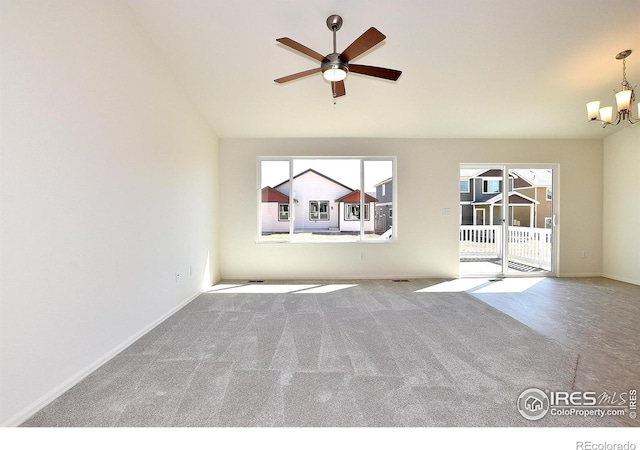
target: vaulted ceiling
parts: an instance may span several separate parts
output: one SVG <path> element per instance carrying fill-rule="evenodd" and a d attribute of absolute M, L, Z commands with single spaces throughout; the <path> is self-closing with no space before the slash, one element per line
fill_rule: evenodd
<path fill-rule="evenodd" d="M 612 132 L 586 120 L 585 102 L 598 99 L 605 105 L 615 105 L 614 90 L 620 88 L 622 65 L 614 56 L 627 48 L 635 51 L 627 60 L 627 78 L 632 85 L 640 84 L 640 0 L 378 0 L 127 0 L 146 35 L 155 43 L 166 63 L 220 138 L 295 137 L 500 138 L 602 138 Z M 330 14 L 340 14 L 345 22 L 337 35 L 338 53 L 372 25 L 387 36 L 386 40 L 357 59 L 353 63 L 393 68 L 404 72 L 397 83 L 350 73 L 345 81 L 347 94 L 334 102 L 329 83 L 318 74 L 279 86 L 273 79 L 319 66 L 316 61 L 275 42 L 281 36 L 290 38 L 324 55 L 332 52 L 332 35 L 324 22 Z"/>

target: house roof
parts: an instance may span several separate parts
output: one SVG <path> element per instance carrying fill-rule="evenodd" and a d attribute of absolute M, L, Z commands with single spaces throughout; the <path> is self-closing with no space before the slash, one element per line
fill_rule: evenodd
<path fill-rule="evenodd" d="M 464 168 L 460 169 L 460 178 L 473 178 L 475 177 L 481 173 L 482 173 L 487 170 L 485 169 L 469 169 Z"/>
<path fill-rule="evenodd" d="M 536 200 L 522 194 L 518 192 L 510 192 L 509 195 L 509 205 L 520 204 L 539 204 L 540 202 Z M 502 194 L 498 194 L 484 201 L 477 202 L 473 202 L 474 205 L 479 205 L 502 204 Z"/>
<path fill-rule="evenodd" d="M 353 189 L 315 170 L 310 168 L 294 176 L 293 179 L 295 179 L 305 175 L 309 173 L 312 173 L 324 178 L 330 181 L 351 191 L 353 191 Z M 273 187 L 276 189 L 281 186 L 289 182 L 289 179 L 288 179 L 284 181 Z"/>
<path fill-rule="evenodd" d="M 360 201 L 360 192 L 361 191 L 357 190 L 337 199 L 336 198 L 336 202 L 355 203 Z M 377 202 L 376 198 L 370 195 L 365 193 L 365 197 L 364 198 L 366 203 L 373 202 Z"/>
<path fill-rule="evenodd" d="M 393 177 L 391 177 L 373 185 L 376 187 L 377 187 L 383 184 L 385 184 L 392 181 L 393 179 Z"/>
<path fill-rule="evenodd" d="M 521 178 L 527 182 L 531 186 L 552 186 L 552 169 L 510 169 L 510 175 Z M 485 177 L 489 178 L 501 177 L 503 172 L 499 169 L 460 169 L 460 179 L 473 178 L 481 178 Z"/>
<path fill-rule="evenodd" d="M 269 202 L 288 203 L 290 198 L 286 195 L 278 191 L 271 187 L 268 186 L 262 189 L 261 198 L 262 196 L 261 202 Z"/>
<path fill-rule="evenodd" d="M 552 187 L 552 169 L 513 169 L 512 172 L 526 181 L 533 186 L 545 186 Z"/>
<path fill-rule="evenodd" d="M 495 177 L 501 178 L 503 175 L 502 169 L 499 169 L 491 168 L 489 169 L 483 169 L 478 172 L 474 177 L 475 178 L 497 178 Z"/>

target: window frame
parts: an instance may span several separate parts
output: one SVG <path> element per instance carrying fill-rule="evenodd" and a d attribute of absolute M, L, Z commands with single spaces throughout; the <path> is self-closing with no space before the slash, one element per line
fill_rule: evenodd
<path fill-rule="evenodd" d="M 290 219 L 289 212 L 290 208 L 290 204 L 288 203 L 278 203 L 278 221 L 281 222 L 288 222 Z M 286 207 L 286 220 L 282 215 L 283 211 L 282 209 L 285 205 Z"/>
<path fill-rule="evenodd" d="M 309 200 L 309 221 L 330 221 L 330 200 Z M 317 210 L 316 214 L 319 216 L 316 219 L 312 218 L 312 204 L 317 204 Z M 322 212 L 322 206 L 326 206 L 326 212 Z M 326 214 L 326 218 L 322 218 L 322 214 Z"/>
<path fill-rule="evenodd" d="M 360 221 L 360 230 L 355 239 L 346 241 L 336 240 L 295 240 L 295 228 L 296 218 L 304 207 L 298 203 L 295 193 L 289 193 L 289 212 L 288 216 L 289 230 L 285 232 L 273 232 L 268 228 L 263 228 L 262 202 L 261 193 L 262 189 L 270 185 L 268 181 L 263 183 L 263 177 L 273 178 L 269 173 L 270 167 L 264 163 L 279 162 L 288 162 L 288 179 L 281 184 L 288 183 L 292 187 L 295 180 L 294 169 L 296 161 L 305 160 L 358 160 L 360 169 L 360 186 L 348 186 L 355 191 L 365 192 L 365 183 L 372 183 L 371 179 L 378 174 L 376 167 L 386 167 L 371 164 L 369 170 L 366 163 L 373 162 L 390 163 L 389 173 L 387 179 L 391 177 L 390 192 L 385 188 L 386 192 L 391 198 L 383 200 L 379 198 L 377 203 L 390 204 L 392 209 L 397 202 L 397 156 L 322 156 L 256 156 L 257 199 L 256 244 L 286 243 L 293 244 L 313 244 L 311 245 L 358 243 L 377 244 L 397 242 L 398 238 L 397 223 L 393 223 L 394 232 L 388 237 L 378 239 L 365 237 L 371 233 L 381 236 L 386 232 L 376 230 L 376 224 L 364 226 L 365 222 L 371 224 L 371 207 L 366 201 L 366 195 L 360 195 L 360 204 L 364 206 L 366 219 L 362 218 L 349 221 L 351 223 Z M 338 220 L 338 224 L 345 220 L 338 203 L 330 200 L 316 200 L 318 207 L 317 219 L 311 217 L 310 204 L 313 200 L 307 199 L 307 215 L 310 221 L 327 222 Z M 275 238 L 268 238 L 273 234 L 284 234 Z M 278 220 L 282 209 L 278 205 Z M 324 206 L 325 211 L 320 212 L 320 205 Z"/>
<path fill-rule="evenodd" d="M 468 178 L 467 180 L 460 180 L 460 184 L 459 191 L 461 193 L 470 193 L 470 186 L 471 182 Z M 462 183 L 466 183 L 467 188 L 464 191 L 462 188 Z"/>
<path fill-rule="evenodd" d="M 359 211 L 361 204 L 354 202 L 344 203 L 344 221 L 360 221 L 360 211 Z M 369 206 L 368 202 L 364 204 L 364 221 L 370 221 Z M 358 218 L 349 218 L 350 214 L 349 209 L 355 206 L 359 207 L 358 208 Z"/>
<path fill-rule="evenodd" d="M 485 178 L 482 183 L 483 193 L 484 194 L 498 194 L 502 192 L 502 180 L 500 179 Z M 495 191 L 490 191 L 488 190 L 490 181 L 491 182 L 497 182 L 498 184 L 498 189 Z"/>

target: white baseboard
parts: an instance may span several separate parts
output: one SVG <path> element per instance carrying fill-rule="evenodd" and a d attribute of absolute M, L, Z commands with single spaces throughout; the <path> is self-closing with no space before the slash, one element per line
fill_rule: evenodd
<path fill-rule="evenodd" d="M 557 276 L 560 278 L 578 278 L 597 277 L 603 277 L 603 274 L 599 273 L 561 273 Z"/>
<path fill-rule="evenodd" d="M 614 280 L 623 282 L 636 285 L 640 285 L 640 280 L 632 279 L 631 279 L 610 274 L 603 274 L 602 276 L 606 278 L 612 279 Z"/>
<path fill-rule="evenodd" d="M 459 274 L 431 274 L 427 275 L 394 275 L 376 276 L 362 275 L 346 276 L 342 275 L 329 277 L 318 277 L 306 276 L 302 277 L 294 276 L 285 278 L 283 277 L 264 277 L 258 276 L 236 277 L 223 277 L 215 283 L 222 282 L 239 282 L 247 283 L 247 280 L 260 280 L 268 282 L 280 282 L 284 283 L 294 281 L 324 282 L 329 283 L 333 281 L 355 281 L 359 280 L 374 281 L 379 281 L 403 279 L 413 280 L 436 279 L 454 279 L 459 278 Z"/>
<path fill-rule="evenodd" d="M 199 292 L 194 295 L 181 302 L 176 306 L 112 349 L 87 366 L 41 397 L 4 422 L 0 423 L 0 427 L 14 427 L 18 426 L 38 411 L 46 406 L 63 394 L 83 379 L 99 368 L 133 343 L 145 334 L 182 308 L 199 296 L 202 292 Z"/>

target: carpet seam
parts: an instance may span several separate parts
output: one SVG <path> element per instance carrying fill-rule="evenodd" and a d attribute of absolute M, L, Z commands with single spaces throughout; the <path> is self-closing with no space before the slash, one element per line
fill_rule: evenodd
<path fill-rule="evenodd" d="M 575 388 L 575 386 L 577 375 L 578 366 L 579 362 L 580 355 L 579 352 L 576 356 L 576 360 L 575 361 L 573 378 L 571 386 L 571 387 L 572 392 Z"/>

